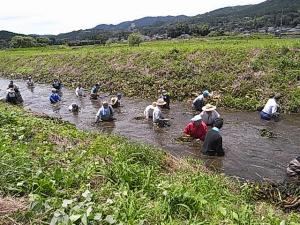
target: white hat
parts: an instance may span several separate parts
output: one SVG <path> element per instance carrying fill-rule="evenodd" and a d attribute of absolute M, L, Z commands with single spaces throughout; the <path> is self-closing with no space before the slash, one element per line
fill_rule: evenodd
<path fill-rule="evenodd" d="M 212 104 L 208 104 L 203 107 L 202 108 L 203 111 L 212 111 L 216 110 L 216 106 L 210 105 Z"/>
<path fill-rule="evenodd" d="M 162 99 L 158 99 L 157 102 L 157 106 L 162 106 L 166 104 L 166 102 Z"/>
<path fill-rule="evenodd" d="M 202 120 L 202 119 L 201 115 L 198 115 L 194 116 L 191 120 L 192 122 L 193 120 L 193 122 Z"/>

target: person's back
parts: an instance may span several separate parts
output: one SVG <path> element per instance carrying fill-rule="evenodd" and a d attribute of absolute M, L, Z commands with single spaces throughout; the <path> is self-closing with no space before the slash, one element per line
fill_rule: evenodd
<path fill-rule="evenodd" d="M 198 111 L 202 111 L 202 107 L 204 106 L 204 97 L 202 93 L 201 95 L 200 95 L 196 98 L 194 99 L 193 104 L 193 108 Z"/>
<path fill-rule="evenodd" d="M 153 116 L 153 112 L 156 106 L 156 102 L 153 102 L 152 105 L 147 106 L 144 111 L 144 115 L 146 119 L 152 118 Z"/>
<path fill-rule="evenodd" d="M 13 104 L 17 104 L 17 96 L 13 88 L 10 88 L 7 93 L 6 98 L 6 102 Z"/>
<path fill-rule="evenodd" d="M 214 122 L 214 126 L 211 130 L 210 129 L 206 135 L 202 149 L 203 154 L 213 156 L 217 155 L 218 156 L 224 156 L 225 153 L 224 152 L 222 144 L 222 137 L 219 132 L 223 125 L 223 119 L 219 118 L 217 118 Z"/>
<path fill-rule="evenodd" d="M 265 113 L 270 114 L 268 115 L 272 115 L 275 112 L 277 111 L 277 104 L 274 98 L 270 98 L 267 102 L 262 111 Z"/>
<path fill-rule="evenodd" d="M 49 98 L 49 99 L 52 104 L 59 103 L 57 102 L 61 101 L 61 97 L 57 94 L 57 90 L 55 88 L 54 90 L 53 88 L 52 93 Z"/>
<path fill-rule="evenodd" d="M 162 113 L 160 108 L 158 106 L 154 108 L 153 113 L 152 119 L 153 117 L 153 122 L 156 123 L 160 122 L 161 119 L 163 119 Z"/>

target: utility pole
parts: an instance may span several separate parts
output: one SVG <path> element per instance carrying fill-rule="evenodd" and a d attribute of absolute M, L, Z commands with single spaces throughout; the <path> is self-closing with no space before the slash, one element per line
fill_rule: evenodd
<path fill-rule="evenodd" d="M 280 38 L 282 36 L 282 32 L 283 20 L 283 8 L 281 14 L 281 18 L 280 31 Z"/>

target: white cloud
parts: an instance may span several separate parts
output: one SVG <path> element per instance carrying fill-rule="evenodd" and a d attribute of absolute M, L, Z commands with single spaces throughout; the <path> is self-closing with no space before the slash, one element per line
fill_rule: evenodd
<path fill-rule="evenodd" d="M 116 0 L 103 1 L 99 0 L 52 0 L 48 1 L 36 0 L 12 0 L 8 1 L 2 0 L 0 10 L 0 30 L 7 30 L 27 34 L 56 34 L 64 32 L 68 32 L 74 30 L 91 28 L 99 24 L 105 23 L 114 24 L 128 20 L 132 20 L 147 16 L 155 16 L 178 15 L 184 14 L 190 16 L 204 13 L 219 8 L 227 6 L 250 4 L 254 4 L 264 1 L 262 0 L 184 0 L 126 0 L 128 1 Z"/>

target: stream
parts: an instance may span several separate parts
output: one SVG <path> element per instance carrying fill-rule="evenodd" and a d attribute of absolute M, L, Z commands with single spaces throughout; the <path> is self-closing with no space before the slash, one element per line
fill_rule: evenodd
<path fill-rule="evenodd" d="M 226 153 L 225 157 L 215 157 L 203 156 L 201 153 L 201 144 L 193 143 L 182 143 L 175 140 L 180 137 L 184 128 L 195 113 L 191 108 L 191 104 L 179 103 L 175 103 L 171 104 L 171 110 L 165 112 L 166 118 L 171 118 L 170 122 L 171 126 L 166 128 L 158 128 L 150 121 L 135 119 L 142 115 L 146 106 L 152 103 L 152 100 L 147 101 L 140 99 L 132 99 L 124 97 L 121 100 L 121 107 L 115 110 L 115 115 L 116 121 L 112 122 L 104 122 L 97 125 L 93 124 L 96 114 L 101 105 L 101 100 L 108 100 L 109 97 L 103 93 L 101 99 L 91 101 L 89 97 L 79 98 L 75 97 L 75 91 L 63 88 L 62 102 L 55 106 L 51 105 L 49 101 L 49 96 L 51 92 L 51 85 L 40 84 L 36 84 L 33 89 L 28 88 L 25 81 L 18 80 L 14 82 L 20 89 L 24 101 L 23 105 L 25 109 L 29 109 L 34 112 L 46 114 L 50 116 L 57 117 L 76 125 L 78 129 L 96 131 L 121 135 L 137 142 L 150 144 L 169 152 L 176 157 L 190 156 L 202 159 L 208 168 L 233 176 L 246 179 L 260 181 L 264 180 L 281 181 L 285 178 L 286 167 L 289 162 L 300 154 L 300 114 L 288 115 L 283 115 L 281 120 L 276 123 L 261 120 L 258 112 L 239 112 L 218 110 L 224 120 L 224 127 L 220 130 L 223 137 L 223 145 Z M 9 83 L 8 79 L 0 78 L 0 98 L 5 98 L 6 94 L 6 89 Z M 68 111 L 68 106 L 75 101 L 81 108 L 81 111 L 76 115 Z M 266 129 L 276 134 L 276 138 L 261 137 L 260 132 L 261 129 Z M 88 88 L 87 95 L 90 87 L 85 87 Z"/>

